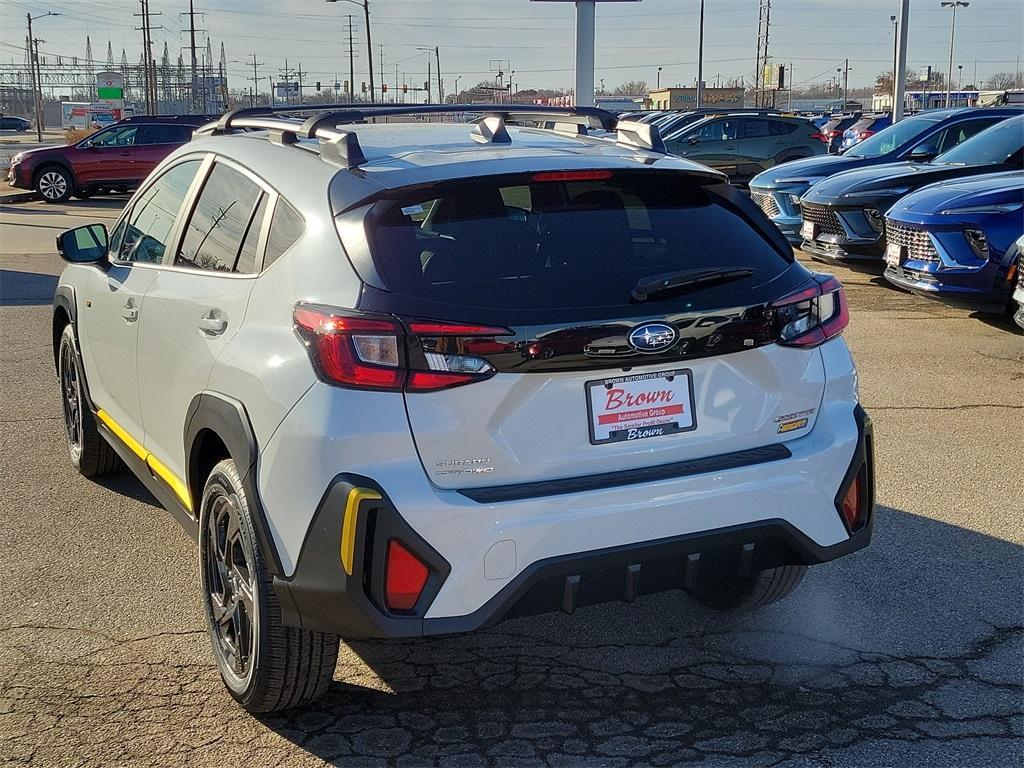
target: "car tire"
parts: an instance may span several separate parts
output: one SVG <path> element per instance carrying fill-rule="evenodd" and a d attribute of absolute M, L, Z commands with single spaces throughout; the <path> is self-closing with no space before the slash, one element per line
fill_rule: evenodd
<path fill-rule="evenodd" d="M 84 395 L 83 373 L 73 326 L 69 323 L 63 329 L 58 350 L 58 378 L 61 390 L 62 407 L 66 442 L 72 464 L 84 477 L 95 477 L 122 470 L 124 465 L 114 449 L 99 433 L 94 416 L 87 406 Z"/>
<path fill-rule="evenodd" d="M 212 469 L 203 489 L 200 510 L 200 555 L 202 588 L 208 630 L 216 662 L 227 690 L 250 714 L 276 712 L 309 703 L 323 695 L 332 681 L 339 650 L 338 635 L 304 630 L 282 624 L 281 609 L 255 531 L 251 508 L 234 461 L 226 458 Z"/>
<path fill-rule="evenodd" d="M 70 172 L 61 166 L 55 165 L 43 167 L 37 174 L 35 180 L 35 190 L 45 202 L 54 204 L 64 202 L 74 193 L 74 183 Z"/>
<path fill-rule="evenodd" d="M 712 580 L 703 580 L 699 577 L 687 590 L 692 597 L 704 606 L 717 610 L 734 610 L 756 608 L 776 602 L 786 597 L 795 590 L 802 580 L 808 567 L 801 565 L 789 565 L 760 571 L 748 577 L 734 577 Z"/>

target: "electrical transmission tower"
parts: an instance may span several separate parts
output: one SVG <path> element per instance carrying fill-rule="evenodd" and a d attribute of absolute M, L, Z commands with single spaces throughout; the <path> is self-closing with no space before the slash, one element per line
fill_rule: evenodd
<path fill-rule="evenodd" d="M 773 106 L 774 92 L 766 84 L 766 80 L 769 76 L 770 69 L 769 46 L 769 35 L 771 0 L 759 0 L 759 18 L 757 44 L 757 59 L 755 67 L 754 99 L 756 107 L 764 107 Z"/>

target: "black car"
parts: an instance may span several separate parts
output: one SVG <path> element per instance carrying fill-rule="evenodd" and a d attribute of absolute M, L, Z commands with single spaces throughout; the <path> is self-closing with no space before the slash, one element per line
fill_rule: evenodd
<path fill-rule="evenodd" d="M 2 116 L 0 119 L 0 131 L 9 132 L 27 132 L 31 127 L 31 122 L 24 118 L 16 116 Z"/>
<path fill-rule="evenodd" d="M 927 163 L 893 163 L 837 174 L 812 187 L 801 199 L 803 250 L 813 257 L 833 261 L 881 261 L 885 251 L 885 214 L 900 198 L 917 189 L 939 181 L 1024 168 L 1024 114 L 998 123 Z"/>
<path fill-rule="evenodd" d="M 962 108 L 930 111 L 902 120 L 859 143 L 841 155 L 826 155 L 791 161 L 783 165 L 770 168 L 752 179 L 749 188 L 753 199 L 792 243 L 797 245 L 801 242 L 799 200 L 810 187 L 835 174 L 859 168 L 902 161 L 926 162 L 971 136 L 1006 118 L 1024 113 L 1021 105 L 995 108 Z"/>

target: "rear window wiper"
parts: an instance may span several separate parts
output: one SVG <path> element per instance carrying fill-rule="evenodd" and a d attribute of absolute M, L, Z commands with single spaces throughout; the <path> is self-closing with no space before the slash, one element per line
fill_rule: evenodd
<path fill-rule="evenodd" d="M 651 275 L 640 279 L 631 291 L 631 301 L 642 303 L 662 293 L 698 286 L 702 287 L 710 283 L 730 281 L 754 275 L 755 270 L 750 268 L 731 268 L 729 269 L 695 269 Z"/>

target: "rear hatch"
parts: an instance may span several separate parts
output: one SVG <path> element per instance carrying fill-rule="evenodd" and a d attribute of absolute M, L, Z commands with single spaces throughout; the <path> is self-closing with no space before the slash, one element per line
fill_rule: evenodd
<path fill-rule="evenodd" d="M 821 308 L 822 283 L 796 262 L 767 219 L 742 195 L 719 181 L 682 172 L 645 171 L 575 171 L 475 178 L 391 193 L 370 208 L 365 224 L 374 270 L 360 303 L 360 311 L 399 318 L 404 327 L 406 363 L 411 370 L 439 372 L 421 392 L 406 384 L 405 400 L 410 427 L 425 471 L 436 486 L 454 489 L 524 483 L 650 467 L 764 447 L 808 433 L 824 391 L 823 361 L 806 334 L 815 332 L 814 312 L 839 313 L 839 301 Z M 792 345 L 779 345 L 780 332 Z"/>

